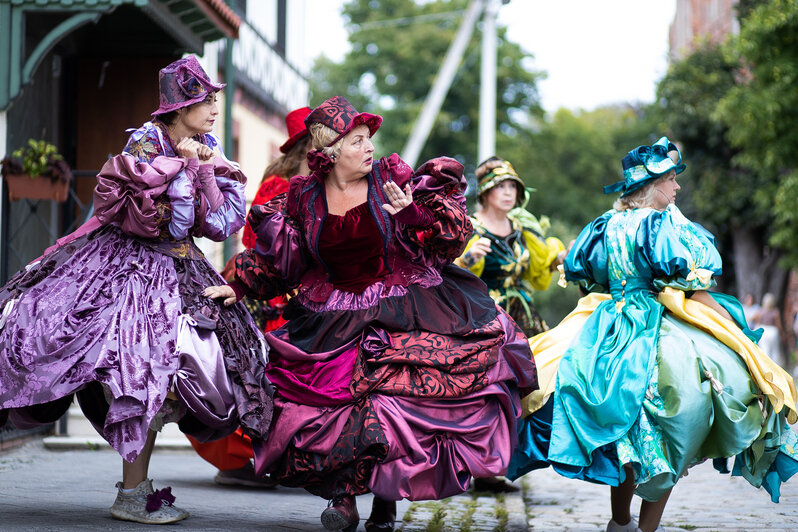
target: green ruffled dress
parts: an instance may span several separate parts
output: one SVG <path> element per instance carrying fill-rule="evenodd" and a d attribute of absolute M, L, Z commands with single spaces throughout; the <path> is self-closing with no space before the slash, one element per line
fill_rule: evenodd
<path fill-rule="evenodd" d="M 583 230 L 565 261 L 566 279 L 580 283 L 587 291 L 609 293 L 610 297 L 594 297 L 556 327 L 530 341 L 539 367 L 555 367 L 548 393 L 542 378 L 543 401 L 539 394 L 520 430 L 520 443 L 507 477 L 515 479 L 528 471 L 549 465 L 565 476 L 616 486 L 625 480 L 624 464 L 632 465 L 638 495 L 647 500 L 658 500 L 693 465 L 712 458 L 718 471 L 728 472 L 725 459 L 735 457 L 732 474 L 741 475 L 756 487 L 764 486 L 777 503 L 780 483 L 798 471 L 798 438 L 785 421 L 788 414 L 795 420 L 795 386 L 784 370 L 766 361 L 754 343 L 759 335 L 747 329 L 739 301 L 727 295 L 710 293 L 734 317 L 735 325 L 700 303 L 690 301 L 687 308 L 706 316 L 677 315 L 661 303 L 662 295 L 708 289 L 715 284 L 711 277 L 721 273 L 721 260 L 710 233 L 686 219 L 674 204 L 663 211 L 640 209 L 606 212 Z M 703 319 L 730 333 L 719 334 L 710 327 L 696 326 Z M 736 335 L 741 340 L 731 341 L 718 338 Z M 748 351 L 731 347 L 750 343 Z"/>

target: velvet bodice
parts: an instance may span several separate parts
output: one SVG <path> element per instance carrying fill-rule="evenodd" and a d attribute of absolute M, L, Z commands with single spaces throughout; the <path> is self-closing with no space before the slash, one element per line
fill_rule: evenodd
<path fill-rule="evenodd" d="M 336 289 L 357 293 L 361 293 L 374 282 L 384 279 L 388 272 L 383 255 L 383 241 L 377 225 L 370 211 L 368 202 L 364 202 L 341 215 L 327 214 L 321 232 L 318 246 L 320 255 L 331 274 L 331 282 Z"/>

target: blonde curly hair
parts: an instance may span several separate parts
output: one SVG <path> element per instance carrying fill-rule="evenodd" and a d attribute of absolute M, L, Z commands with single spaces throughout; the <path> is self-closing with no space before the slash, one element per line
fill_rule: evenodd
<path fill-rule="evenodd" d="M 311 123 L 308 128 L 310 133 L 312 149 L 317 149 L 326 155 L 336 158 L 340 155 L 343 142 L 343 138 L 340 139 L 331 146 L 327 145 L 338 137 L 339 133 L 325 125 L 320 123 Z"/>
<path fill-rule="evenodd" d="M 642 208 L 650 207 L 654 204 L 654 200 L 656 193 L 656 185 L 670 176 L 670 172 L 662 176 L 649 182 L 637 190 L 625 196 L 621 196 L 614 201 L 612 208 L 617 211 L 621 211 Z"/>

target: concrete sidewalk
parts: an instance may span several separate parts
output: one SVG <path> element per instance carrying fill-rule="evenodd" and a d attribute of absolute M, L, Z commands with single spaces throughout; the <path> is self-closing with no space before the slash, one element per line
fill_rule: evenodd
<path fill-rule="evenodd" d="M 191 451 L 156 448 L 150 470 L 156 489 L 171 485 L 177 505 L 191 512 L 191 517 L 181 523 L 154 527 L 113 520 L 108 511 L 116 495 L 115 483 L 121 479 L 121 459 L 115 451 L 99 449 L 48 450 L 38 438 L 18 448 L 0 453 L 0 531 L 145 530 L 221 531 L 237 530 L 324 532 L 319 517 L 327 502 L 300 489 L 253 490 L 218 486 L 212 480 L 216 470 Z M 609 519 L 609 491 L 607 487 L 566 479 L 547 469 L 534 472 L 521 479 L 522 494 L 498 496 L 469 492 L 443 501 L 398 502 L 397 532 L 518 532 L 526 530 L 601 532 Z M 783 486 L 781 504 L 772 504 L 765 490 L 757 490 L 742 479 L 716 473 L 709 462 L 690 469 L 690 474 L 681 480 L 671 496 L 662 522 L 666 531 L 798 531 L 798 477 Z M 372 495 L 357 497 L 361 521 L 358 531 L 362 532 L 371 506 Z"/>
<path fill-rule="evenodd" d="M 0 453 L 0 531 L 27 531 L 102 530 L 123 531 L 163 530 L 206 531 L 252 530 L 281 532 L 286 531 L 324 531 L 319 516 L 327 502 L 300 489 L 279 487 L 273 490 L 258 490 L 218 486 L 212 480 L 217 470 L 190 450 L 173 450 L 156 447 L 149 471 L 156 490 L 169 485 L 177 499 L 175 504 L 191 512 L 191 518 L 176 524 L 153 527 L 111 519 L 108 511 L 116 495 L 115 483 L 121 479 L 121 457 L 105 446 L 68 444 L 62 440 L 64 450 L 48 450 L 38 438 L 18 448 Z M 460 498 L 478 501 L 471 509 L 464 508 L 461 514 L 473 516 L 471 532 L 502 530 L 527 530 L 521 494 L 500 498 L 472 496 L 468 493 Z M 398 505 L 397 530 L 427 530 L 428 523 L 437 523 L 435 512 L 429 512 L 428 503 L 400 501 Z M 362 532 L 371 507 L 372 495 L 357 497 L 361 523 L 358 530 Z M 450 522 L 460 510 L 461 503 L 448 499 Z M 403 529 L 401 523 L 406 516 L 409 520 Z"/>

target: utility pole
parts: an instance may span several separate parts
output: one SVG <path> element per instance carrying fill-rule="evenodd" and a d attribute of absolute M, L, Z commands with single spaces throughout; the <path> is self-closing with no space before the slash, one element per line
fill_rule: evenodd
<path fill-rule="evenodd" d="M 483 18 L 481 53 L 480 111 L 479 118 L 478 151 L 477 161 L 480 162 L 495 154 L 496 106 L 496 91 L 497 81 L 496 77 L 497 51 L 497 42 L 496 21 L 501 0 L 485 0 L 486 3 Z"/>
<path fill-rule="evenodd" d="M 483 0 L 471 0 L 455 37 L 446 54 L 445 58 L 425 101 L 424 105 L 401 155 L 402 159 L 411 167 L 415 167 L 418 158 L 455 75 L 464 52 L 483 7 Z"/>

